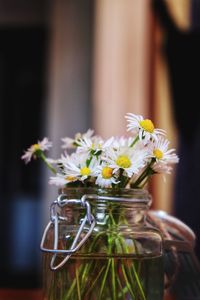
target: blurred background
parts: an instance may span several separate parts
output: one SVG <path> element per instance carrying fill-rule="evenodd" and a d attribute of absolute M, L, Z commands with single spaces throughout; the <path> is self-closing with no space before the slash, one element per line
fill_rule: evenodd
<path fill-rule="evenodd" d="M 38 160 L 26 166 L 20 158 L 26 148 L 46 136 L 54 143 L 50 156 L 56 158 L 60 155 L 61 137 L 72 136 L 78 132 L 84 132 L 89 128 L 94 128 L 96 133 L 106 138 L 112 135 L 122 135 L 126 133 L 126 125 L 124 116 L 128 111 L 152 119 L 156 127 L 166 129 L 172 147 L 176 148 L 180 157 L 178 169 L 163 182 L 162 176 L 155 176 L 149 187 L 153 197 L 153 208 L 164 210 L 176 216 L 186 223 L 199 235 L 198 215 L 198 186 L 200 181 L 199 144 L 198 140 L 199 118 L 197 106 L 200 96 L 198 79 L 195 75 L 195 70 L 200 73 L 200 50 L 199 46 L 200 4 L 198 0 L 160 0 L 156 1 L 146 0 L 42 0 L 0 0 L 0 154 L 1 174 L 0 194 L 0 287 L 33 288 L 41 287 L 41 255 L 39 247 L 43 229 L 49 218 L 49 203 L 56 199 L 57 188 L 48 186 L 49 173 Z"/>

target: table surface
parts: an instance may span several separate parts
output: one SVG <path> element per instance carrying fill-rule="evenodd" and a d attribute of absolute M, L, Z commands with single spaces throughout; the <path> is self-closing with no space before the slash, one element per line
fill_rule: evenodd
<path fill-rule="evenodd" d="M 43 292 L 39 289 L 31 290 L 24 290 L 6 289 L 1 289 L 0 292 L 0 300 L 43 300 L 42 293 Z M 174 300 L 176 299 L 168 295 L 166 295 L 163 300 Z"/>

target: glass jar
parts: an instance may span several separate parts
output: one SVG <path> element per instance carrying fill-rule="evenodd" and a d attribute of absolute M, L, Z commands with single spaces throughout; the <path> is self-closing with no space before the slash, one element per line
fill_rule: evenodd
<path fill-rule="evenodd" d="M 120 299 L 135 300 L 163 300 L 164 280 L 162 237 L 159 231 L 146 223 L 146 215 L 151 203 L 151 198 L 147 190 L 121 189 L 66 188 L 62 190 L 58 200 L 51 205 L 51 220 L 45 231 L 40 248 L 44 251 L 43 259 L 44 299 L 49 300 L 116 300 Z"/>

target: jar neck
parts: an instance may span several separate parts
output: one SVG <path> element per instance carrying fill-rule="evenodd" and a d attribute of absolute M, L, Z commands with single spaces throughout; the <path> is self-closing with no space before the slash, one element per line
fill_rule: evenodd
<path fill-rule="evenodd" d="M 92 213 L 94 214 L 96 221 L 97 224 L 102 224 L 108 222 L 108 218 L 110 220 L 110 224 L 119 226 L 120 225 L 143 225 L 145 222 L 148 209 L 149 208 L 147 204 L 142 202 L 138 203 L 133 201 L 131 202 L 132 203 L 123 201 L 117 203 L 112 200 L 109 200 L 109 201 L 102 202 L 104 201 L 91 202 Z"/>
<path fill-rule="evenodd" d="M 90 204 L 92 213 L 94 215 L 97 225 L 109 225 L 124 226 L 129 225 L 136 226 L 143 225 L 146 220 L 146 215 L 151 203 L 151 198 L 148 191 L 140 189 L 100 189 L 82 188 L 76 189 L 67 188 L 61 191 L 61 193 L 66 195 L 66 198 L 71 199 L 81 199 L 85 194 L 87 199 Z M 75 209 L 73 213 L 80 213 L 81 209 Z"/>

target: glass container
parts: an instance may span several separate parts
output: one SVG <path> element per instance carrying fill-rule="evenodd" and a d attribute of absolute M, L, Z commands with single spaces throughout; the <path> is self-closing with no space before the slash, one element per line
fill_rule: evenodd
<path fill-rule="evenodd" d="M 42 238 L 41 248 L 44 252 L 43 257 L 43 276 L 44 300 L 116 300 L 120 299 L 135 300 L 162 300 L 164 287 L 163 246 L 161 233 L 155 228 L 149 225 L 146 221 L 147 212 L 151 204 L 151 197 L 147 190 L 139 189 L 105 189 L 83 188 L 68 188 L 61 190 L 58 198 L 51 206 L 51 218 Z"/>

